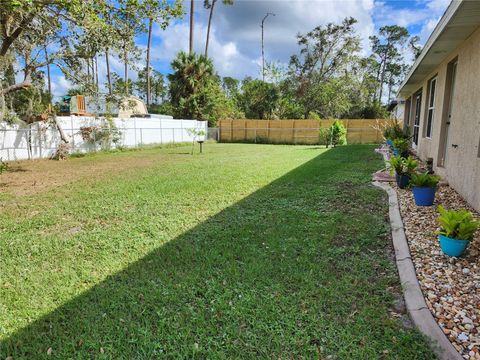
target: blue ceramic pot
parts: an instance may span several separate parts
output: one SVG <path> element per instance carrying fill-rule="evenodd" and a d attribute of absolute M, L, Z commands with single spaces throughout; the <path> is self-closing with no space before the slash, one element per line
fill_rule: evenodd
<path fill-rule="evenodd" d="M 391 139 L 387 139 L 386 142 L 387 145 L 391 147 L 393 147 L 393 141 Z"/>
<path fill-rule="evenodd" d="M 451 256 L 458 257 L 462 255 L 468 246 L 470 241 L 466 240 L 459 240 L 447 237 L 443 235 L 440 235 L 439 238 L 440 246 L 445 255 Z"/>
<path fill-rule="evenodd" d="M 396 181 L 398 186 L 402 189 L 404 189 L 409 185 L 410 181 L 410 176 L 406 175 L 399 175 L 397 172 L 396 175 Z"/>
<path fill-rule="evenodd" d="M 434 202 L 436 189 L 435 187 L 418 187 L 414 186 L 412 189 L 413 194 L 416 206 L 432 206 Z"/>

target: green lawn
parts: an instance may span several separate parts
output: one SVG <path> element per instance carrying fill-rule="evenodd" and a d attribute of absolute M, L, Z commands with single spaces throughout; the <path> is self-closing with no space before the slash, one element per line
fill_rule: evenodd
<path fill-rule="evenodd" d="M 120 169 L 102 180 L 86 179 L 56 191 L 9 200 L 0 212 L 0 358 L 118 359 L 187 358 L 272 358 L 345 359 L 432 359 L 433 355 L 417 332 L 405 328 L 388 313 L 400 285 L 392 260 L 388 232 L 386 195 L 370 184 L 371 173 L 383 165 L 371 146 L 346 146 L 327 151 L 318 147 L 233 144 L 207 144 L 205 154 L 190 156 L 186 147 L 98 155 L 69 161 L 94 161 L 99 157 L 110 157 L 113 162 L 120 157 L 152 157 L 158 160 L 151 167 L 139 169 Z"/>

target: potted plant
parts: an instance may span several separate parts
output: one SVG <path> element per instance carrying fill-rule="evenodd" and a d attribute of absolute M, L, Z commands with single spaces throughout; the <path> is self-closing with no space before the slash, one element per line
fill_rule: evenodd
<path fill-rule="evenodd" d="M 473 238 L 476 231 L 480 226 L 480 221 L 474 220 L 471 212 L 464 210 L 456 211 L 450 210 L 446 210 L 441 206 L 439 206 L 440 217 L 438 218 L 441 228 L 439 232 L 438 231 L 440 246 L 445 255 L 457 257 L 462 255 L 469 243 Z"/>
<path fill-rule="evenodd" d="M 396 156 L 390 157 L 389 163 L 391 167 L 391 173 L 395 172 L 397 185 L 402 189 L 406 188 L 409 185 L 411 176 L 416 168 L 417 168 L 418 162 L 411 157 L 405 158 L 400 155 Z"/>
<path fill-rule="evenodd" d="M 393 151 L 396 156 L 400 155 L 404 157 L 408 157 L 409 144 L 407 139 L 402 138 L 398 138 L 394 140 L 393 141 Z"/>
<path fill-rule="evenodd" d="M 440 180 L 440 177 L 435 175 L 431 175 L 427 173 L 420 173 L 412 175 L 410 182 L 416 206 L 432 206 L 434 201 L 436 189 L 438 184 Z"/>

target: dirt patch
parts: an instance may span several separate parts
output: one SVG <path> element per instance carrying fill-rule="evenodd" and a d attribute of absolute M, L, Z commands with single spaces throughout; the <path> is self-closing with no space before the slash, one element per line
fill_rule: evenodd
<path fill-rule="evenodd" d="M 148 167 L 157 163 L 161 160 L 166 161 L 167 157 L 165 152 L 148 150 L 143 151 L 137 151 L 87 156 L 80 158 L 70 158 L 65 161 L 47 160 L 19 161 L 9 163 L 9 170 L 0 176 L 0 194 L 3 193 L 19 196 L 30 195 L 43 192 L 75 182 L 85 180 L 94 181 L 106 176 L 123 172 L 128 170 Z"/>

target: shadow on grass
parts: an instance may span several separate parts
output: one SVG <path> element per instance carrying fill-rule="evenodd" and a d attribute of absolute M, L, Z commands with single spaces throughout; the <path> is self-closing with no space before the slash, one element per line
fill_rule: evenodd
<path fill-rule="evenodd" d="M 381 164 L 370 147 L 338 147 L 322 154 L 167 243 L 120 272 L 112 276 L 6 339 L 0 348 L 1 358 L 123 358 L 127 359 L 180 358 L 317 358 L 332 354 L 340 358 L 431 358 L 430 352 L 415 332 L 402 328 L 398 322 L 389 318 L 388 311 L 392 298 L 386 288 L 398 286 L 398 280 L 387 254 L 388 244 L 385 197 L 370 185 L 371 173 Z"/>

